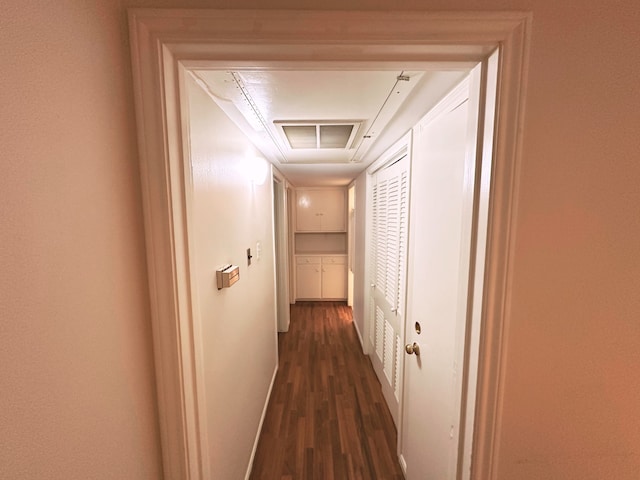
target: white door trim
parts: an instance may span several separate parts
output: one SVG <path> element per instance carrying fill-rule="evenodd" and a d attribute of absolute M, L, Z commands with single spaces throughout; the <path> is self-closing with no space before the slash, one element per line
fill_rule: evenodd
<path fill-rule="evenodd" d="M 287 182 L 285 177 L 274 167 L 272 167 L 272 178 L 274 183 L 273 202 L 273 223 L 275 231 L 273 232 L 275 265 L 276 305 L 277 332 L 283 332 L 288 331 L 290 321 L 289 274 L 290 267 L 289 250 L 289 227 L 287 207 Z M 278 215 L 278 220 L 276 223 L 276 210 Z"/>
<path fill-rule="evenodd" d="M 184 69 L 199 62 L 214 61 L 232 68 L 302 68 L 306 65 L 363 68 L 433 64 L 437 68 L 455 68 L 461 62 L 479 62 L 499 46 L 501 50 L 493 173 L 487 248 L 472 478 L 494 479 L 500 429 L 503 372 L 505 367 L 504 340 L 508 328 L 512 254 L 515 241 L 513 227 L 517 209 L 518 174 L 521 155 L 523 111 L 527 75 L 531 14 L 520 12 L 404 12 L 191 10 L 132 9 L 129 15 L 150 293 L 164 475 L 166 479 L 200 479 L 206 476 L 206 445 L 201 394 L 201 366 L 197 325 L 193 315 L 188 230 L 188 195 L 191 185 L 184 159 L 184 125 L 181 118 L 180 79 Z"/>

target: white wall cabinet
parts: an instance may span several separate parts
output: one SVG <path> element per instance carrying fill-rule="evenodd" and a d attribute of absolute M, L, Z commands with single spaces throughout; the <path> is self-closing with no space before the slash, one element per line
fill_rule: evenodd
<path fill-rule="evenodd" d="M 346 189 L 296 189 L 296 231 L 301 232 L 345 232 L 347 228 L 346 217 Z"/>
<path fill-rule="evenodd" d="M 347 274 L 346 255 L 336 255 L 332 256 L 296 256 L 296 300 L 341 300 L 346 299 L 347 290 L 346 278 Z"/>

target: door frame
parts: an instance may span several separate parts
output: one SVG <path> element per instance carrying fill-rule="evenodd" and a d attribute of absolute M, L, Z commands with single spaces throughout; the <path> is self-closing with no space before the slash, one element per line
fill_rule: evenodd
<path fill-rule="evenodd" d="M 492 187 L 489 213 L 473 453 L 472 479 L 495 479 L 501 420 L 502 379 L 506 367 L 505 344 L 509 323 L 510 293 L 521 155 L 525 97 L 532 16 L 526 12 L 401 12 L 327 11 L 130 9 L 129 20 L 150 295 L 150 302 L 164 478 L 171 479 L 203 479 L 208 445 L 203 431 L 202 370 L 197 326 L 194 322 L 188 229 L 188 200 L 191 189 L 188 168 L 186 119 L 181 118 L 183 103 L 180 93 L 181 78 L 190 67 L 217 65 L 221 68 L 262 68 L 301 69 L 313 66 L 324 69 L 354 68 L 432 67 L 440 70 L 479 63 L 498 47 L 501 53 L 499 74 Z"/>
<path fill-rule="evenodd" d="M 347 305 L 353 308 L 354 306 L 355 285 L 354 262 L 356 235 L 356 217 L 357 213 L 355 209 L 355 203 L 356 181 L 354 180 L 347 186 L 347 250 L 348 254 L 347 259 Z M 358 330 L 357 323 L 353 322 L 361 342 L 362 346 L 362 341 L 361 334 Z"/>
<path fill-rule="evenodd" d="M 284 332 L 288 331 L 290 320 L 289 274 L 290 267 L 289 244 L 289 232 L 287 188 L 288 187 L 286 178 L 273 166 L 272 171 L 273 192 L 274 258 L 276 262 L 275 268 L 276 306 L 277 332 Z"/>

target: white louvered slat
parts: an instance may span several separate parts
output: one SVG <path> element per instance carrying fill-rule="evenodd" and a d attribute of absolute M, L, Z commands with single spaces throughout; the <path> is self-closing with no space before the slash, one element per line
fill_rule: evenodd
<path fill-rule="evenodd" d="M 370 275 L 371 283 L 375 285 L 376 279 L 376 267 L 377 249 L 378 227 L 378 218 L 379 214 L 378 209 L 378 185 L 375 183 L 372 190 L 372 222 L 370 251 L 370 255 L 369 259 L 370 263 Z"/>
<path fill-rule="evenodd" d="M 385 318 L 384 347 L 384 357 L 383 362 L 385 375 L 390 385 L 393 385 L 393 368 L 396 362 L 395 341 L 395 332 L 393 327 Z"/>
<path fill-rule="evenodd" d="M 400 335 L 396 335 L 396 350 L 394 372 L 394 382 L 393 384 L 395 397 L 399 400 L 400 398 L 400 394 L 401 374 L 400 370 L 401 366 L 402 346 L 402 340 Z"/>
<path fill-rule="evenodd" d="M 378 210 L 376 230 L 376 238 L 377 242 L 376 247 L 376 287 L 383 296 L 386 292 L 386 282 L 387 270 L 386 266 L 387 236 L 387 180 L 381 180 L 378 185 Z"/>
<path fill-rule="evenodd" d="M 404 315 L 404 311 L 406 288 L 407 254 L 408 246 L 408 226 L 409 198 L 408 191 L 409 187 L 408 180 L 408 170 L 402 170 L 400 177 L 399 219 L 399 231 L 398 264 L 397 297 L 396 304 L 400 315 Z"/>
<path fill-rule="evenodd" d="M 375 345 L 376 353 L 380 361 L 383 362 L 384 358 L 384 329 L 385 323 L 384 314 L 380 307 L 376 306 L 376 332 Z"/>
<path fill-rule="evenodd" d="M 397 295 L 398 269 L 399 237 L 399 217 L 400 195 L 400 183 L 398 175 L 395 175 L 388 180 L 387 195 L 387 210 L 386 232 L 385 273 L 385 297 L 391 308 L 397 308 Z"/>
<path fill-rule="evenodd" d="M 375 306 L 375 302 L 373 296 L 370 297 L 369 310 L 370 321 L 369 325 L 375 325 L 375 311 L 376 313 Z M 369 331 L 369 335 L 370 343 L 371 345 L 375 345 L 376 332 L 376 328 L 370 328 Z"/>

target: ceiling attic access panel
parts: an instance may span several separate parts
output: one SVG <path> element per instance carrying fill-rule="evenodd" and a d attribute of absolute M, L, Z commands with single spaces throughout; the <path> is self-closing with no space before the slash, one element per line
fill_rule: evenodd
<path fill-rule="evenodd" d="M 282 71 L 278 70 L 216 70 L 199 69 L 191 72 L 198 82 L 218 105 L 245 133 L 266 158 L 276 164 L 337 164 L 370 163 L 366 155 L 403 105 L 410 99 L 426 73 L 422 71 L 385 70 L 377 71 L 321 70 Z"/>
<path fill-rule="evenodd" d="M 282 122 L 276 121 L 275 124 L 281 131 L 288 145 L 292 149 L 337 149 L 348 150 L 352 145 L 362 122 L 314 122 L 310 123 L 302 122 Z"/>

